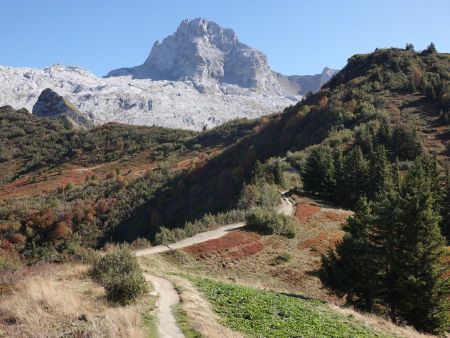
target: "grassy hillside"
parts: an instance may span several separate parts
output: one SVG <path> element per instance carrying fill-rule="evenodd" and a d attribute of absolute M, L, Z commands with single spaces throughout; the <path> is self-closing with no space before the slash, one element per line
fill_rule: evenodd
<path fill-rule="evenodd" d="M 351 58 L 345 68 L 319 92 L 273 116 L 261 118 L 248 135 L 211 160 L 204 166 L 177 178 L 169 189 L 149 202 L 149 212 L 158 215 L 156 224 L 164 224 L 170 226 L 180 226 L 187 220 L 199 217 L 206 212 L 216 212 L 235 206 L 244 182 L 250 181 L 256 160 L 263 162 L 273 156 L 285 157 L 289 151 L 292 164 L 300 169 L 303 160 L 315 145 L 319 144 L 344 151 L 344 155 L 356 145 L 361 148 L 366 159 L 377 145 L 382 145 L 387 149 L 389 159 L 392 163 L 398 159 L 400 165 L 407 164 L 422 152 L 436 153 L 440 160 L 448 159 L 447 144 L 450 133 L 447 116 L 449 101 L 450 55 L 433 52 L 417 53 L 411 50 L 395 49 L 385 49 L 366 55 L 358 55 Z"/>
<path fill-rule="evenodd" d="M 9 107 L 2 107 L 0 111 L 0 214 L 0 256 L 8 258 L 0 260 L 0 265 L 9 267 L 23 258 L 32 263 L 40 259 L 54 260 L 82 252 L 84 247 L 96 247 L 110 240 L 118 228 L 127 228 L 128 219 L 146 209 L 145 203 L 171 184 L 172 180 L 186 170 L 202 166 L 206 161 L 249 132 L 255 122 L 246 120 L 234 121 L 216 129 L 199 134 L 195 132 L 154 127 L 129 126 L 110 123 L 88 131 L 67 129 L 60 119 L 35 117 L 24 110 L 16 111 Z M 157 231 L 156 226 L 145 231 L 149 237 Z M 137 233 L 131 229 L 130 233 Z"/>
<path fill-rule="evenodd" d="M 448 111 L 449 107 L 450 55 L 428 50 L 421 53 L 400 49 L 383 49 L 367 55 L 357 55 L 349 59 L 348 65 L 319 92 L 280 113 L 253 121 L 237 120 L 203 133 L 151 127 L 143 127 L 109 124 L 86 131 L 69 130 L 57 119 L 37 118 L 24 111 L 15 111 L 7 107 L 0 108 L 0 217 L 1 249 L 6 252 L 17 252 L 30 259 L 53 259 L 63 252 L 76 252 L 79 246 L 97 246 L 109 240 L 132 240 L 142 236 L 151 239 L 162 225 L 169 228 L 179 227 L 208 213 L 215 213 L 235 208 L 244 185 L 254 179 L 256 161 L 264 163 L 272 157 L 287 158 L 289 165 L 283 171 L 296 170 L 303 174 L 305 161 L 318 144 L 330 154 L 339 149 L 345 161 L 357 145 L 361 150 L 364 163 L 369 163 L 373 150 L 380 144 L 386 148 L 389 161 L 406 171 L 410 161 L 422 152 L 435 153 L 441 161 L 448 159 L 447 146 L 450 135 Z M 359 195 L 357 191 L 347 191 L 349 205 Z"/>

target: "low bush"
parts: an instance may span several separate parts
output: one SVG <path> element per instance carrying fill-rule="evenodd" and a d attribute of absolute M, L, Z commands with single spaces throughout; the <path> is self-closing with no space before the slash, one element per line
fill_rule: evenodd
<path fill-rule="evenodd" d="M 256 208 L 247 214 L 246 219 L 247 227 L 255 231 L 265 234 L 274 234 L 284 236 L 290 238 L 295 237 L 296 232 L 295 225 L 295 221 L 291 217 L 277 213 L 275 210 L 271 209 Z"/>
<path fill-rule="evenodd" d="M 103 284 L 105 288 L 108 301 L 119 304 L 124 305 L 128 304 L 132 302 L 140 295 L 146 292 L 148 287 L 144 278 L 141 271 L 135 271 L 135 272 L 123 275 L 109 275 L 104 280 Z"/>
<path fill-rule="evenodd" d="M 290 261 L 291 260 L 291 256 L 289 253 L 285 252 L 282 253 L 276 256 L 271 259 L 269 264 L 273 266 L 276 266 Z"/>
<path fill-rule="evenodd" d="M 124 305 L 132 302 L 140 295 L 147 291 L 147 285 L 139 266 L 136 258 L 128 247 L 120 247 L 119 248 L 106 254 L 94 263 L 91 274 L 93 278 L 105 287 L 107 300 L 111 302 Z"/>
<path fill-rule="evenodd" d="M 241 195 L 238 202 L 238 208 L 247 210 L 256 207 L 266 207 L 271 208 L 277 206 L 280 202 L 280 195 L 276 185 L 263 182 L 258 183 L 245 185 L 242 190 Z"/>
<path fill-rule="evenodd" d="M 201 218 L 192 222 L 186 222 L 183 228 L 176 228 L 170 229 L 165 227 L 161 227 L 155 237 L 155 244 L 166 244 L 173 243 L 187 237 L 193 236 L 198 233 L 210 230 L 220 226 L 236 223 L 244 221 L 246 212 L 243 210 L 233 209 L 224 213 L 212 214 L 206 214 Z"/>

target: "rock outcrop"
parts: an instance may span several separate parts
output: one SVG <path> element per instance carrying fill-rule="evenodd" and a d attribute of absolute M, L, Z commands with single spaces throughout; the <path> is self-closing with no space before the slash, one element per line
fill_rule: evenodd
<path fill-rule="evenodd" d="M 32 110 L 32 113 L 37 116 L 44 117 L 53 117 L 62 119 L 76 129 L 87 129 L 93 126 L 93 123 L 91 117 L 87 116 L 78 110 L 75 105 L 49 88 L 45 88 L 40 95 Z"/>

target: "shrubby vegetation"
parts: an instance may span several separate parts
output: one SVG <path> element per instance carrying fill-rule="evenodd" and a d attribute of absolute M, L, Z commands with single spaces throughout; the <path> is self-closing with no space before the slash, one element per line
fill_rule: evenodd
<path fill-rule="evenodd" d="M 192 236 L 198 233 L 214 229 L 219 226 L 241 222 L 245 220 L 246 210 L 234 209 L 224 213 L 219 213 L 214 215 L 210 214 L 205 215 L 201 218 L 192 222 L 187 222 L 183 227 L 170 229 L 163 226 L 159 228 L 159 232 L 155 236 L 155 244 L 167 244 L 176 242 L 184 238 Z"/>
<path fill-rule="evenodd" d="M 244 185 L 238 204 L 238 207 L 242 209 L 247 210 L 257 207 L 273 208 L 280 203 L 280 193 L 279 193 L 276 185 L 271 184 L 264 182 L 260 183 Z"/>
<path fill-rule="evenodd" d="M 249 212 L 246 216 L 246 226 L 250 229 L 263 234 L 274 234 L 284 236 L 291 238 L 295 237 L 296 233 L 296 226 L 295 222 L 291 217 L 284 215 L 278 213 L 272 209 L 259 208 L 255 208 Z"/>
<path fill-rule="evenodd" d="M 150 151 L 149 161 L 157 161 L 182 152 L 186 150 L 185 142 L 197 134 L 193 132 L 157 127 L 145 127 L 129 126 L 111 123 L 87 131 L 79 130 L 67 130 L 60 119 L 36 117 L 24 110 L 16 111 L 9 107 L 1 107 L 0 112 L 0 143 L 1 155 L 4 161 L 10 159 L 23 160 L 23 165 L 17 173 L 21 174 L 43 167 L 52 166 L 67 162 L 84 165 L 114 161 L 126 156 L 130 156 L 141 151 Z"/>
<path fill-rule="evenodd" d="M 147 291 L 148 287 L 136 258 L 130 249 L 126 247 L 121 247 L 111 252 L 107 253 L 99 259 L 93 266 L 91 273 L 94 279 L 104 286 L 107 298 L 110 302 L 117 303 L 124 305 L 133 302 L 139 296 Z"/>
<path fill-rule="evenodd" d="M 42 196 L 0 202 L 0 241 L 1 265 L 13 270 L 6 262 L 16 262 L 22 257 L 32 263 L 42 259 L 59 260 L 75 255 L 81 256 L 87 247 L 98 247 L 108 241 L 133 240 L 138 237 L 155 238 L 160 242 L 172 241 L 219 224 L 241 221 L 247 211 L 230 211 L 238 207 L 253 210 L 247 217 L 249 225 L 262 232 L 293 236 L 291 221 L 269 209 L 279 202 L 277 190 L 299 187 L 350 207 L 358 206 L 356 215 L 348 224 L 346 237 L 334 252 L 325 257 L 322 278 L 325 284 L 357 307 L 390 314 L 394 320 L 408 322 L 423 330 L 440 333 L 446 324 L 445 312 L 448 288 L 440 262 L 443 242 L 439 227 L 448 238 L 450 230 L 450 180 L 442 175 L 437 160 L 424 160 L 420 155 L 440 148 L 439 141 L 448 141 L 450 94 L 450 56 L 437 52 L 433 44 L 418 54 L 411 45 L 404 49 L 377 49 L 374 53 L 350 57 L 346 67 L 318 92 L 277 114 L 250 121 L 244 119 L 230 122 L 218 128 L 200 133 L 152 127 L 139 127 L 110 124 L 88 131 L 73 131 L 57 119 L 37 118 L 24 111 L 14 111 L 10 108 L 0 108 L 0 166 L 9 173 L 0 177 L 0 185 L 26 174 L 52 167 L 62 171 L 65 164 L 90 165 L 115 161 L 137 156 L 159 164 L 159 168 L 136 180 L 128 180 L 118 172 L 102 181 L 90 177 L 83 186 L 70 184 Z M 196 163 L 187 170 L 173 171 L 168 164 L 177 161 L 186 155 L 198 157 Z M 120 294 L 111 283 L 110 294 Z M 433 133 L 435 137 L 424 138 L 423 132 Z"/>

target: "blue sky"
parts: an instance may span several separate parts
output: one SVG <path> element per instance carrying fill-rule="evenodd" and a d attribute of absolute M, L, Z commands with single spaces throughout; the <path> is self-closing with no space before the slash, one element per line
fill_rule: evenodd
<path fill-rule="evenodd" d="M 440 51 L 450 52 L 450 0 L 348 0 L 334 1 L 317 0 L 313 1 L 291 0 L 228 0 L 224 1 L 202 0 L 76 0 L 2 0 L 0 4 L 1 19 L 0 24 L 0 65 L 14 66 L 43 67 L 57 63 L 82 66 L 101 76 L 116 67 L 140 65 L 147 56 L 154 41 L 159 40 L 174 32 L 182 19 L 201 17 L 214 21 L 224 27 L 234 29 L 241 41 L 266 52 L 272 69 L 287 74 L 313 74 L 321 71 L 323 67 L 342 68 L 351 55 L 373 51 L 377 47 L 403 46 L 411 41 L 417 49 L 424 49 L 432 40 Z"/>

